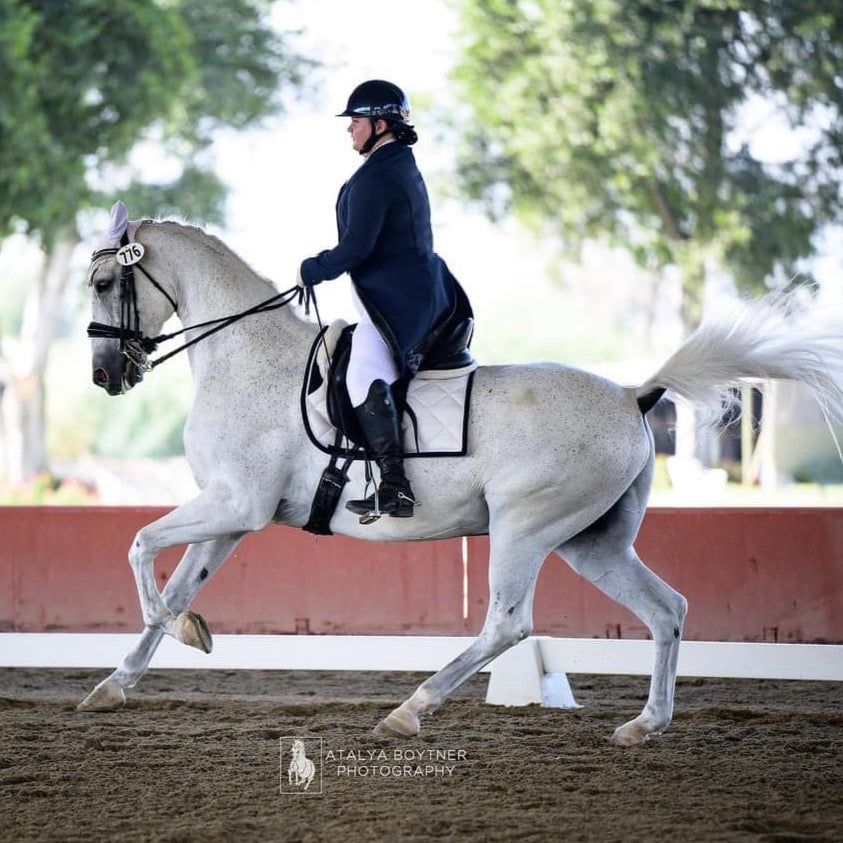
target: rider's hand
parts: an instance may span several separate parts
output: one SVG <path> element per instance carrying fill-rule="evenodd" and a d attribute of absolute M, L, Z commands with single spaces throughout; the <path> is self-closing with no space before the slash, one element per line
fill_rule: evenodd
<path fill-rule="evenodd" d="M 301 268 L 300 264 L 297 270 L 296 280 L 296 284 L 298 287 L 305 288 L 306 286 L 302 278 L 301 273 Z"/>

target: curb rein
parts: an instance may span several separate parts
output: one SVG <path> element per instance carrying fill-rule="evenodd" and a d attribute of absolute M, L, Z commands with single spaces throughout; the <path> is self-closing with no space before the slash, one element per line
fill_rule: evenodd
<path fill-rule="evenodd" d="M 238 313 L 185 327 L 175 332 L 147 338 L 141 330 L 134 270 L 136 266 L 160 293 L 168 300 L 176 314 L 178 309 L 176 301 L 166 290 L 140 263 L 121 265 L 120 282 L 120 325 L 116 326 L 90 321 L 87 330 L 88 338 L 119 339 L 119 351 L 142 373 L 149 372 L 162 363 L 200 341 L 248 316 L 278 309 L 296 300 L 305 306 L 305 314 L 309 315 L 310 304 L 313 303 L 320 328 L 322 324 L 312 289 L 295 286 Z M 200 328 L 209 329 L 164 355 L 150 362 L 148 356 L 156 351 L 159 344 Z M 116 255 L 120 249 L 115 247 L 94 251 L 91 262 L 103 257 Z M 129 242 L 124 234 L 125 244 Z"/>

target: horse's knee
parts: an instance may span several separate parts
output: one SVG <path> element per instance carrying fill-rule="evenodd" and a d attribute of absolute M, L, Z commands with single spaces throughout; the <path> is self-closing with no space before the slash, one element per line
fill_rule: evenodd
<path fill-rule="evenodd" d="M 128 554 L 128 561 L 136 575 L 148 560 L 156 555 L 156 549 L 149 546 L 143 528 L 135 536 L 130 547 Z"/>

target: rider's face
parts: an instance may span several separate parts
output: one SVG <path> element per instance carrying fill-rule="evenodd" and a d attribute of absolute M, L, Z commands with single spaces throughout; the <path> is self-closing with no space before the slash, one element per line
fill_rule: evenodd
<path fill-rule="evenodd" d="M 367 117 L 361 117 L 353 116 L 347 130 L 351 134 L 353 149 L 356 151 L 360 151 L 373 133 L 371 120 Z M 374 130 L 378 133 L 385 131 L 388 127 L 386 121 L 378 119 L 375 124 Z"/>
<path fill-rule="evenodd" d="M 351 117 L 351 121 L 348 127 L 348 132 L 351 134 L 353 149 L 359 152 L 371 135 L 372 131 L 371 122 L 368 117 L 355 117 Z"/>

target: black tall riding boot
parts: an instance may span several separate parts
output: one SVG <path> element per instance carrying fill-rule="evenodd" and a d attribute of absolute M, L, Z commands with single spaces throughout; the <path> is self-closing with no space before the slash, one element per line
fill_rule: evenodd
<path fill-rule="evenodd" d="M 388 514 L 394 517 L 412 517 L 415 501 L 413 493 L 404 472 L 399 417 L 390 386 L 384 380 L 376 380 L 371 385 L 365 401 L 355 409 L 370 450 L 374 455 L 381 472 L 381 480 L 377 491 L 364 500 L 351 500 L 346 503 L 346 508 L 356 514 L 375 518 L 381 514 Z"/>

